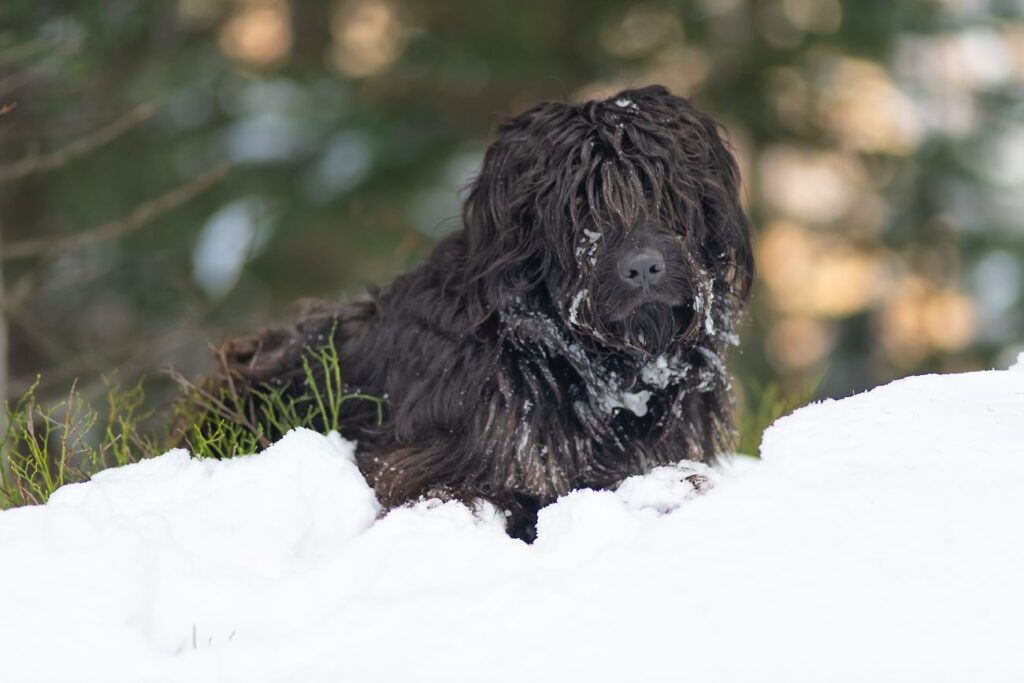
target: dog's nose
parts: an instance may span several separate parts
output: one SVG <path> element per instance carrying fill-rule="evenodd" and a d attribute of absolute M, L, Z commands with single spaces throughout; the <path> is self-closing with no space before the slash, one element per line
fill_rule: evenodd
<path fill-rule="evenodd" d="M 619 260 L 618 269 L 621 280 L 631 287 L 646 289 L 658 283 L 663 277 L 665 270 L 664 256 L 658 250 L 651 248 L 636 248 L 626 252 Z"/>

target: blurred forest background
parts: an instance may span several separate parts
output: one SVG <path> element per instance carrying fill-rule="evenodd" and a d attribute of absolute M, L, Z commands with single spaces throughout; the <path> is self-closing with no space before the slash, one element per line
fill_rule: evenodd
<path fill-rule="evenodd" d="M 171 366 L 191 375 L 212 367 L 208 344 L 291 316 L 297 297 L 349 295 L 404 271 L 424 255 L 439 235 L 458 226 L 459 190 L 474 174 L 498 113 L 516 113 L 538 100 L 601 97 L 625 86 L 661 82 L 724 122 L 741 159 L 749 211 L 756 226 L 759 279 L 740 349 L 731 361 L 748 404 L 773 384 L 785 391 L 838 397 L 911 373 L 1006 367 L 1024 339 L 1024 0 L 689 0 L 684 2 L 413 0 L 109 0 L 100 2 L 5 0 L 0 4 L 0 367 L 0 390 L 14 398 L 42 372 L 41 393 L 60 396 L 77 376 L 87 391 L 116 369 L 124 381 Z"/>

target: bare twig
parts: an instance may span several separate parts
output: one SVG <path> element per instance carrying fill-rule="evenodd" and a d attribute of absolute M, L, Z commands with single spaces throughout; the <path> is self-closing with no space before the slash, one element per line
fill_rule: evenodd
<path fill-rule="evenodd" d="M 6 286 L 0 287 L 0 315 L 6 314 L 9 311 L 20 308 L 32 293 L 36 286 L 37 277 L 38 273 L 34 270 L 30 270 L 22 275 L 12 286 Z M 3 250 L 3 246 L 0 243 L 0 254 Z M 0 278 L 4 277 L 1 271 L 0 273 Z"/>
<path fill-rule="evenodd" d="M 0 79 L 0 95 L 7 95 L 21 88 L 35 79 L 40 77 L 41 71 L 39 68 L 29 68 L 19 70 L 10 75 Z"/>
<path fill-rule="evenodd" d="M 15 323 L 25 335 L 31 339 L 34 348 L 39 349 L 53 360 L 58 360 L 69 356 L 72 352 L 53 336 L 44 331 L 29 313 L 20 308 L 12 308 L 5 311 L 9 321 Z"/>
<path fill-rule="evenodd" d="M 230 166 L 222 166 L 140 206 L 124 217 L 81 232 L 58 237 L 50 237 L 26 240 L 6 245 L 0 257 L 3 261 L 55 253 L 78 248 L 91 243 L 118 238 L 140 229 L 152 220 L 185 203 L 209 189 L 224 179 L 230 169 Z"/>
<path fill-rule="evenodd" d="M 255 409 L 249 404 L 249 411 L 229 405 L 225 396 L 239 396 L 233 387 L 226 392 L 215 393 L 208 384 L 201 382 L 197 383 L 189 380 L 176 370 L 170 368 L 165 371 L 180 388 L 183 396 L 187 396 L 194 404 L 211 414 L 242 426 L 251 433 L 257 436 L 257 440 L 261 447 L 265 448 L 271 444 L 270 438 L 263 434 L 257 423 L 252 417 L 251 412 Z"/>
<path fill-rule="evenodd" d="M 120 377 L 133 378 L 148 372 L 156 365 L 164 362 L 168 354 L 174 354 L 183 349 L 194 348 L 197 338 L 203 337 L 204 332 L 187 320 L 180 322 L 180 326 L 143 340 L 135 340 L 132 345 L 126 344 L 99 354 L 95 351 L 84 355 L 68 355 L 68 361 L 46 371 L 46 375 L 40 380 L 38 388 L 43 394 L 50 394 L 58 387 L 62 387 L 76 377 L 99 375 L 109 371 L 111 367 L 116 367 Z M 10 396 L 18 396 L 24 393 L 36 379 L 36 374 L 10 378 Z M 98 388 L 103 385 L 99 377 L 94 381 L 90 381 L 83 390 L 84 396 L 95 396 Z"/>
<path fill-rule="evenodd" d="M 53 42 L 40 39 L 33 39 L 21 43 L 8 46 L 0 50 L 0 65 L 5 65 L 15 63 L 31 57 L 35 57 L 39 53 L 54 47 Z"/>
<path fill-rule="evenodd" d="M 19 161 L 0 167 L 0 183 L 19 179 L 32 174 L 53 170 L 112 141 L 135 126 L 149 118 L 154 113 L 154 107 L 148 104 L 137 107 L 115 121 L 54 151 L 43 155 L 31 154 Z"/>

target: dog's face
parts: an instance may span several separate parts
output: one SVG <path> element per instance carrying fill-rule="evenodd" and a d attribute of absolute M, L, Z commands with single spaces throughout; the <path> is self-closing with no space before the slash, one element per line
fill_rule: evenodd
<path fill-rule="evenodd" d="M 709 338 L 730 334 L 732 323 L 748 295 L 753 269 L 749 224 L 739 203 L 739 178 L 736 164 L 712 120 L 660 86 L 622 92 L 609 99 L 578 104 L 542 103 L 503 124 L 498 139 L 491 145 L 465 205 L 464 220 L 468 245 L 467 282 L 483 317 L 522 301 L 548 303 L 565 327 L 589 349 L 597 352 L 657 355 L 678 344 L 712 344 Z"/>

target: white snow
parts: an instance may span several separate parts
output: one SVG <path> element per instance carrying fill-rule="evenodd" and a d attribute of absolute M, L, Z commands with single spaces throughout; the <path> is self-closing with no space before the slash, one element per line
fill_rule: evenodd
<path fill-rule="evenodd" d="M 626 109 L 633 112 L 639 112 L 639 106 L 634 102 L 627 98 L 623 97 L 615 100 L 615 104 L 617 107 Z"/>
<path fill-rule="evenodd" d="M 658 389 L 664 389 L 676 378 L 686 377 L 691 368 L 674 357 L 671 363 L 669 358 L 662 353 L 652 362 L 642 368 L 640 376 L 643 383 Z"/>
<path fill-rule="evenodd" d="M 579 322 L 578 318 L 579 312 L 579 308 L 582 302 L 588 295 L 588 290 L 585 288 L 577 291 L 571 302 L 569 312 L 569 320 L 572 325 L 577 325 Z"/>
<path fill-rule="evenodd" d="M 374 681 L 783 681 L 1024 681 L 1020 639 L 1024 629 L 1024 372 L 993 372 L 909 378 L 849 399 L 814 404 L 778 421 L 765 435 L 761 463 L 738 457 L 720 471 L 686 463 L 626 481 L 617 492 L 575 491 L 542 511 L 533 547 L 506 537 L 500 512 L 431 501 L 378 517 L 378 505 L 351 460 L 351 444 L 298 429 L 260 455 L 223 462 L 194 461 L 181 451 L 98 475 L 91 482 L 61 488 L 47 505 L 0 512 L 0 680 L 21 683 L 40 681 L 152 682 Z M 712 489 L 698 496 L 689 482 L 695 474 L 715 481 Z"/>
<path fill-rule="evenodd" d="M 583 229 L 583 233 L 587 241 L 578 245 L 575 250 L 575 258 L 577 263 L 583 268 L 587 267 L 592 268 L 596 266 L 599 247 L 598 241 L 603 237 L 601 232 L 588 229 Z"/>
<path fill-rule="evenodd" d="M 713 285 L 710 281 L 705 284 L 705 296 L 702 302 L 704 314 L 704 322 L 705 330 L 708 335 L 713 337 L 716 333 L 713 314 L 714 308 L 714 294 Z"/>
<path fill-rule="evenodd" d="M 601 405 L 606 412 L 610 413 L 619 408 L 627 410 L 639 417 L 645 416 L 648 411 L 648 402 L 652 395 L 652 392 L 648 390 L 642 390 L 634 392 L 622 390 L 617 393 L 610 393 L 601 396 Z"/>

